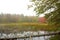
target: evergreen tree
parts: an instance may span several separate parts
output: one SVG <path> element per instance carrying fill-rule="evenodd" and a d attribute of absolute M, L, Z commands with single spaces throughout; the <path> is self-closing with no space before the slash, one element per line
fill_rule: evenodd
<path fill-rule="evenodd" d="M 54 25 L 52 27 L 55 26 L 56 30 L 55 31 L 60 31 L 60 0 L 32 0 L 31 2 L 33 2 L 33 5 L 31 6 L 36 7 L 34 8 L 34 11 L 36 11 L 36 13 L 39 15 L 41 14 L 45 14 L 45 16 L 49 24 Z M 56 40 L 58 40 L 60 38 L 60 35 L 56 36 L 53 37 L 53 39 L 50 40 L 55 40 L 56 37 Z M 51 10 L 53 10 L 52 12 Z M 54 30 L 53 30 L 54 31 Z"/>

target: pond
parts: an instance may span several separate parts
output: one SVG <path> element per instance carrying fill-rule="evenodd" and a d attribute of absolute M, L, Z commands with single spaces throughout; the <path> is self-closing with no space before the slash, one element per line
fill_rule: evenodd
<path fill-rule="evenodd" d="M 2 33 L 0 33 L 0 38 L 10 38 L 21 37 L 34 35 L 38 35 L 47 34 L 49 32 L 45 31 L 24 31 L 24 32 L 12 33 L 8 34 Z M 51 37 L 49 36 L 43 36 L 39 37 L 35 37 L 31 38 L 32 37 L 21 39 L 16 39 L 19 40 L 47 40 Z"/>

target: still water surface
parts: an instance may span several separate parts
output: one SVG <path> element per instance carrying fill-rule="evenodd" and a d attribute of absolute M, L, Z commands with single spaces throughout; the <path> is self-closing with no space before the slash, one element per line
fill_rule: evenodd
<path fill-rule="evenodd" d="M 42 37 L 44 36 L 40 37 L 35 37 L 31 39 L 29 38 L 24 39 L 26 40 L 49 40 L 49 38 L 47 37 Z M 23 39 L 16 39 L 19 40 L 25 40 Z"/>
<path fill-rule="evenodd" d="M 7 38 L 18 37 L 28 36 L 33 35 L 37 35 L 46 34 L 48 32 L 44 31 L 40 31 L 36 32 L 27 31 L 29 32 L 18 33 L 14 33 L 16 34 L 12 33 L 8 34 L 9 35 L 5 34 L 2 34 L 0 37 L 3 38 Z M 25 39 L 26 40 L 47 40 L 51 37 L 49 36 L 40 36 L 42 37 L 37 37 L 29 38 L 25 38 Z M 18 40 L 24 40 L 24 39 L 17 39 Z"/>

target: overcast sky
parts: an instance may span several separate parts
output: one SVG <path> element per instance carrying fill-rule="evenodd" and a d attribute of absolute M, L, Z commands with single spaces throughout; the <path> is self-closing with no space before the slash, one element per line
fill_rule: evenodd
<path fill-rule="evenodd" d="M 8 13 L 13 14 L 22 14 L 30 16 L 32 16 L 37 15 L 33 12 L 33 8 L 32 7 L 29 11 L 27 8 L 27 4 L 28 5 L 32 4 L 28 1 L 30 0 L 0 0 L 0 13 L 4 13 L 4 14 Z"/>

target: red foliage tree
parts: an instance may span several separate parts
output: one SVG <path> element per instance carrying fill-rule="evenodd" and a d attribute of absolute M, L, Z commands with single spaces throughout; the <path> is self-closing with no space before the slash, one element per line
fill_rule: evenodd
<path fill-rule="evenodd" d="M 46 22 L 46 18 L 44 17 L 39 17 L 39 22 L 44 23 Z"/>

